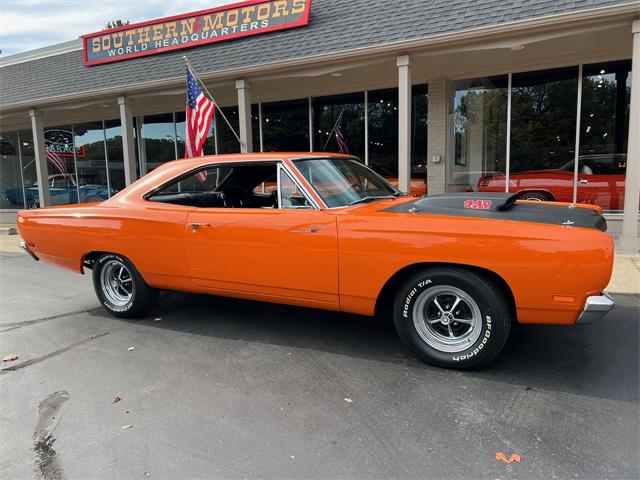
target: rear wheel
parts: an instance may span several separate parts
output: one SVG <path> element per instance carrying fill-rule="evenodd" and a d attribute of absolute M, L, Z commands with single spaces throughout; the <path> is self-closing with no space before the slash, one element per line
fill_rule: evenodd
<path fill-rule="evenodd" d="M 500 353 L 509 335 L 512 313 L 504 293 L 493 281 L 477 273 L 456 267 L 433 267 L 409 277 L 397 292 L 394 304 L 394 319 L 397 332 L 407 347 L 419 357 L 429 363 L 439 366 L 462 369 L 478 368 L 490 362 Z"/>
<path fill-rule="evenodd" d="M 157 291 L 147 285 L 133 264 L 125 257 L 114 254 L 104 254 L 97 258 L 93 266 L 93 280 L 95 292 L 105 309 L 110 313 L 116 316 L 129 318 L 143 316 L 154 305 L 157 298 Z"/>

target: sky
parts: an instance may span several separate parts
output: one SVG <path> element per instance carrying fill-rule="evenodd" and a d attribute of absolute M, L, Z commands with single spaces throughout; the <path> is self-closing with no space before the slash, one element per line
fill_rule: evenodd
<path fill-rule="evenodd" d="M 238 0 L 105 0 L 101 1 L 91 0 L 2 0 L 0 11 L 0 47 L 2 57 L 79 38 L 83 34 L 91 33 L 102 29 L 109 21 L 119 19 L 128 20 L 132 23 L 210 8 L 231 3 L 237 3 Z"/>

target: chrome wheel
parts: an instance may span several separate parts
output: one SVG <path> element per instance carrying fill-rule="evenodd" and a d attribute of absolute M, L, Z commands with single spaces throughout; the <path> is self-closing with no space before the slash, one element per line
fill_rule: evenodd
<path fill-rule="evenodd" d="M 430 346 L 442 352 L 453 353 L 464 351 L 476 342 L 482 332 L 482 317 L 477 303 L 466 293 L 458 288 L 451 286 L 435 286 L 424 291 L 417 297 L 413 312 L 413 319 L 414 325 L 421 338 Z"/>
<path fill-rule="evenodd" d="M 132 275 L 126 266 L 119 260 L 111 259 L 102 267 L 101 276 L 101 289 L 106 299 L 116 307 L 124 307 L 131 301 L 134 288 Z"/>

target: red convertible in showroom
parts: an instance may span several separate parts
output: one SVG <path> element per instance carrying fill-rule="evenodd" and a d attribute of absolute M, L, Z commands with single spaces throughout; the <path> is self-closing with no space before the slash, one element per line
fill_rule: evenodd
<path fill-rule="evenodd" d="M 20 211 L 17 218 L 23 248 L 34 258 L 82 273 L 91 268 L 96 295 L 106 310 L 117 317 L 143 316 L 154 306 L 159 290 L 172 290 L 234 297 L 367 315 L 386 314 L 393 319 L 400 338 L 415 355 L 435 365 L 457 368 L 474 368 L 487 364 L 501 352 L 514 322 L 570 325 L 593 323 L 615 306 L 603 290 L 611 278 L 614 246 L 599 206 L 520 201 L 515 194 L 466 192 L 415 198 L 402 193 L 354 157 L 324 153 L 266 153 L 227 155 L 178 160 L 164 164 L 104 202 Z M 271 192 L 262 187 L 270 182 L 277 186 Z"/>
<path fill-rule="evenodd" d="M 577 202 L 598 205 L 607 210 L 618 211 L 623 209 L 625 185 L 626 155 L 622 154 L 596 154 L 579 157 L 578 166 L 577 193 Z M 510 173 L 509 186 L 509 191 L 518 194 L 518 198 L 526 200 L 569 202 L 573 201 L 574 160 L 557 169 L 531 170 Z M 478 191 L 485 192 L 505 192 L 505 175 L 501 173 L 490 173 L 480 178 L 478 184 Z"/>

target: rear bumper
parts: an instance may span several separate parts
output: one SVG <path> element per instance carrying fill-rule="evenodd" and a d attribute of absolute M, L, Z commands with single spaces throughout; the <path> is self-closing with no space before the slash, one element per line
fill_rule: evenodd
<path fill-rule="evenodd" d="M 610 296 L 603 292 L 603 294 L 598 296 L 591 296 L 587 297 L 586 303 L 583 311 L 578 318 L 575 324 L 592 324 L 599 320 L 615 307 L 615 303 Z"/>
<path fill-rule="evenodd" d="M 22 241 L 20 242 L 19 243 L 19 247 L 25 251 L 34 261 L 39 261 L 39 259 L 34 253 L 29 250 L 26 244 L 26 242 Z"/>

